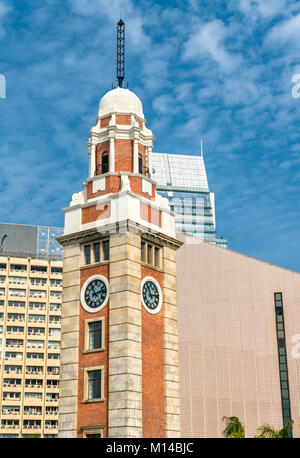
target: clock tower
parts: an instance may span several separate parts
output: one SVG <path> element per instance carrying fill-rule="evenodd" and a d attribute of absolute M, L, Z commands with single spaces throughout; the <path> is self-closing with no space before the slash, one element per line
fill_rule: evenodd
<path fill-rule="evenodd" d="M 159 438 L 180 437 L 180 417 L 178 363 L 176 283 L 176 251 L 181 244 L 175 237 L 174 215 L 170 210 L 168 200 L 157 194 L 152 174 L 152 149 L 154 136 L 146 126 L 141 100 L 132 92 L 122 87 L 122 77 L 118 76 L 119 85 L 105 94 L 100 102 L 96 125 L 90 130 L 88 143 L 89 175 L 83 185 L 83 190 L 73 195 L 70 205 L 65 210 L 65 234 L 58 239 L 64 248 L 60 391 L 59 398 L 59 437 Z M 120 21 L 117 28 L 122 29 L 124 23 Z"/>

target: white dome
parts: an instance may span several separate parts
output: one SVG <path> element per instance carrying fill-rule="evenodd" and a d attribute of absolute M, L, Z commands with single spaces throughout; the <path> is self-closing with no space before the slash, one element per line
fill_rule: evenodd
<path fill-rule="evenodd" d="M 99 106 L 99 118 L 111 112 L 122 113 L 134 113 L 140 117 L 144 118 L 142 102 L 140 100 L 135 94 L 128 89 L 118 87 L 108 92 L 104 95 L 100 101 Z"/>

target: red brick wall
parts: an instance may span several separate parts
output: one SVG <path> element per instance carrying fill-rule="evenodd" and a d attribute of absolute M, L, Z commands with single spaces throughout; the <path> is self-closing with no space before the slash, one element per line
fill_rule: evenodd
<path fill-rule="evenodd" d="M 161 221 L 161 210 L 159 210 L 155 208 L 150 205 L 145 204 L 141 202 L 140 207 L 140 213 L 141 219 L 161 227 L 162 222 Z"/>
<path fill-rule="evenodd" d="M 165 437 L 165 423 L 164 414 L 165 410 L 164 389 L 164 355 L 163 332 L 163 308 L 158 314 L 153 315 L 146 311 L 142 304 L 142 395 L 143 417 L 143 438 L 161 438 Z M 147 276 L 155 278 L 162 288 L 162 273 L 148 267 L 142 266 L 142 279 Z"/>
<path fill-rule="evenodd" d="M 116 176 L 110 175 L 112 176 L 107 176 L 105 179 L 105 190 L 101 191 L 100 190 L 95 193 L 92 192 L 92 182 L 88 182 L 88 190 L 87 188 L 88 199 L 89 199 L 107 194 L 120 192 L 119 191 L 121 186 L 121 178 L 120 176 Z"/>
<path fill-rule="evenodd" d="M 152 195 L 150 195 L 147 193 L 142 192 L 142 178 L 135 176 L 130 176 L 129 179 L 130 180 L 131 190 L 135 193 L 140 195 L 148 199 L 153 200 L 155 197 L 155 187 L 156 186 L 152 185 Z"/>
<path fill-rule="evenodd" d="M 123 115 L 117 114 L 116 117 L 116 124 L 123 125 L 131 125 L 131 116 L 129 115 Z"/>
<path fill-rule="evenodd" d="M 79 328 L 79 363 L 78 386 L 78 420 L 77 424 L 78 430 L 78 437 L 82 437 L 82 432 L 79 428 L 83 426 L 104 425 L 104 437 L 107 437 L 108 431 L 108 335 L 109 313 L 109 302 L 100 312 L 91 314 L 86 311 L 80 305 Z M 84 368 L 92 367 L 94 366 L 104 366 L 104 401 L 95 403 L 83 403 L 84 393 Z M 105 317 L 105 351 L 93 353 L 84 354 L 85 320 L 99 317 Z M 97 274 L 102 275 L 109 279 L 109 265 L 102 265 L 104 266 L 92 267 L 81 271 L 81 277 L 80 286 L 82 287 L 85 281 L 90 277 Z"/>
<path fill-rule="evenodd" d="M 133 170 L 133 143 L 131 140 L 121 139 L 116 139 L 115 142 L 115 171 L 118 172 L 123 171 L 132 172 Z"/>
<path fill-rule="evenodd" d="M 109 217 L 110 215 L 110 207 L 109 202 L 107 202 L 97 209 L 97 205 L 90 206 L 82 209 L 82 224 L 86 224 L 100 219 L 104 219 Z"/>
<path fill-rule="evenodd" d="M 142 121 L 136 117 L 135 119 L 141 129 L 143 129 L 143 121 Z"/>
<path fill-rule="evenodd" d="M 107 116 L 109 117 L 102 118 L 100 121 L 100 128 L 104 128 L 104 127 L 108 126 L 111 119 L 111 116 Z"/>

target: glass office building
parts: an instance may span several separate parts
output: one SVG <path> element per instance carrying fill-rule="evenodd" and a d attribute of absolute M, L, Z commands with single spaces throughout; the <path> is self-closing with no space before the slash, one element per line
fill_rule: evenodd
<path fill-rule="evenodd" d="M 209 189 L 203 156 L 182 155 L 161 153 L 153 153 L 152 157 L 153 173 L 153 179 L 158 183 L 157 190 L 164 197 L 168 198 L 171 208 L 176 213 L 176 227 L 179 232 L 198 237 L 220 246 L 227 247 L 227 240 L 221 237 L 219 239 L 216 234 L 215 204 L 214 195 Z"/>

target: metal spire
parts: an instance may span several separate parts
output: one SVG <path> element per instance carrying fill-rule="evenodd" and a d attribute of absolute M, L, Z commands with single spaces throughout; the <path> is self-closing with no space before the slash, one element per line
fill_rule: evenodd
<path fill-rule="evenodd" d="M 124 20 L 120 19 L 117 25 L 117 73 L 118 85 L 121 89 L 122 88 L 125 75 L 125 25 Z"/>

